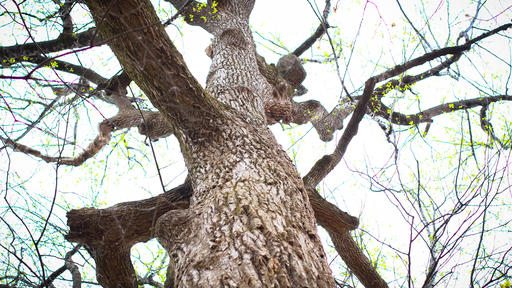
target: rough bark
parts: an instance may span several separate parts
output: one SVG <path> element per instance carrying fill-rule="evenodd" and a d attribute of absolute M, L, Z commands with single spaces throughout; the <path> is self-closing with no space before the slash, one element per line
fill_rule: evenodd
<path fill-rule="evenodd" d="M 88 247 L 104 251 L 108 247 L 115 247 L 111 249 L 122 253 L 128 253 L 132 244 L 139 242 L 145 242 L 155 237 L 154 233 L 156 221 L 160 216 L 171 210 L 188 209 L 190 197 L 193 193 L 190 181 L 186 181 L 184 184 L 162 194 L 145 200 L 122 203 L 105 209 L 84 208 L 77 210 L 71 210 L 67 215 L 70 231 L 66 237 L 68 241 L 83 243 Z M 341 246 L 336 245 L 337 241 L 333 239 L 348 235 L 348 231 L 357 228 L 358 219 L 349 215 L 324 199 L 313 189 L 308 189 L 308 196 L 318 224 L 324 227 L 330 234 L 340 255 L 346 254 L 353 254 L 354 250 L 348 249 L 340 250 Z M 129 262 L 129 258 L 120 258 L 116 255 L 104 253 L 92 253 L 96 260 L 106 265 L 96 266 L 96 273 L 101 276 L 103 287 L 128 287 L 124 279 L 120 279 L 117 275 L 135 275 L 130 263 L 119 264 L 119 259 Z M 169 269 L 166 283 L 174 282 L 174 264 Z M 370 262 L 363 259 L 355 262 L 366 264 Z M 349 264 L 350 268 L 356 271 L 361 270 Z M 361 252 L 353 256 L 361 256 Z M 170 283 L 168 287 L 174 287 Z M 116 268 L 115 273 L 111 272 Z"/>
<path fill-rule="evenodd" d="M 115 1 L 87 1 L 103 39 L 113 39 L 108 42 L 128 75 L 141 87 L 153 104 L 170 123 L 181 145 L 194 192 L 188 209 L 172 210 L 158 219 L 156 230 L 159 240 L 173 258 L 176 267 L 175 284 L 179 287 L 334 287 L 334 282 L 318 237 L 312 211 L 305 188 L 295 168 L 266 126 L 264 103 L 272 94 L 272 87 L 259 72 L 254 45 L 248 24 L 248 18 L 253 1 L 220 1 L 215 19 L 206 29 L 215 36 L 212 45 L 212 64 L 205 92 L 189 73 L 181 57 L 169 39 L 148 1 L 123 1 L 123 5 L 116 5 Z"/>
<path fill-rule="evenodd" d="M 348 231 L 334 233 L 329 231 L 330 237 L 337 251 L 344 251 L 339 254 L 343 260 L 360 281 L 365 287 L 380 287 L 384 288 L 388 287 L 387 283 L 380 277 L 375 268 L 361 250 Z"/>
<path fill-rule="evenodd" d="M 312 211 L 307 201 L 307 193 L 291 162 L 276 144 L 268 128 L 253 129 L 226 126 L 226 130 L 220 130 L 215 138 L 200 146 L 193 153 L 197 155 L 190 168 L 194 192 L 189 209 L 170 212 L 158 219 L 156 231 L 161 242 L 176 260 L 176 278 L 179 287 L 222 287 L 333 287 L 332 277 L 325 261 L 325 256 L 318 239 Z M 229 150 L 237 152 L 234 156 Z"/>
<path fill-rule="evenodd" d="M 66 237 L 67 241 L 84 243 L 95 260 L 96 264 L 96 271 L 98 282 L 104 287 L 137 287 L 136 276 L 130 258 L 130 250 L 133 245 L 139 242 L 145 242 L 155 237 L 154 228 L 157 218 L 172 209 L 183 209 L 188 207 L 191 194 L 190 182 L 188 181 L 183 184 L 165 193 L 146 200 L 121 203 L 110 208 L 102 209 L 85 208 L 78 210 L 71 210 L 67 215 L 70 231 Z"/>

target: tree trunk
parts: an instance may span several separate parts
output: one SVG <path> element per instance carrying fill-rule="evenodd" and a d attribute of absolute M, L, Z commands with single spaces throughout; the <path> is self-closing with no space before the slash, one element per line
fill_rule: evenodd
<path fill-rule="evenodd" d="M 170 211 L 158 219 L 156 231 L 159 240 L 172 257 L 175 265 L 174 285 L 178 287 L 335 287 L 317 232 L 314 216 L 302 181 L 296 169 L 267 127 L 264 105 L 273 94 L 273 89 L 258 70 L 255 48 L 248 22 L 253 1 L 219 1 L 217 6 L 211 6 L 209 17 L 201 26 L 215 36 L 211 48 L 212 63 L 205 92 L 191 75 L 182 59 L 165 32 L 150 3 L 144 0 L 128 0 L 118 4 L 113 1 L 89 0 L 88 4 L 103 39 L 108 39 L 108 43 L 128 74 L 143 90 L 155 106 L 170 123 L 182 149 L 194 192 L 188 209 Z"/>
<path fill-rule="evenodd" d="M 221 129 L 193 144 L 193 159 L 188 163 L 194 192 L 189 209 L 170 212 L 158 219 L 157 226 L 157 236 L 176 262 L 176 282 L 179 287 L 333 287 L 333 282 L 316 229 L 313 213 L 301 180 L 290 160 L 277 144 L 270 131 L 264 127 L 257 128 L 238 121 L 230 121 Z"/>

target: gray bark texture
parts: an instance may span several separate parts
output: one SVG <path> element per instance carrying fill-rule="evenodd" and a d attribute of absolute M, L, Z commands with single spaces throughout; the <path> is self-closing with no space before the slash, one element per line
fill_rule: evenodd
<path fill-rule="evenodd" d="M 335 287 L 317 232 L 313 211 L 304 185 L 295 167 L 267 127 L 264 104 L 275 95 L 273 88 L 259 71 L 255 48 L 248 22 L 253 1 L 219 1 L 215 11 L 211 10 L 199 24 L 214 36 L 211 48 L 212 63 L 205 90 L 200 86 L 187 69 L 183 60 L 168 37 L 148 1 L 131 0 L 119 2 L 91 0 L 87 2 L 102 37 L 106 40 L 127 73 L 143 90 L 155 106 L 170 124 L 174 133 L 179 140 L 188 170 L 193 192 L 188 209 L 172 210 L 159 218 L 156 227 L 156 235 L 173 259 L 176 269 L 173 284 L 177 287 Z M 198 11 L 199 3 L 192 3 Z"/>

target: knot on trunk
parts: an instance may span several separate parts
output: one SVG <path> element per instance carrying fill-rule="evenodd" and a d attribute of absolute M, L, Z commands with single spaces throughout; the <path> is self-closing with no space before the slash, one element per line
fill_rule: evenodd
<path fill-rule="evenodd" d="M 299 59 L 293 54 L 283 56 L 278 62 L 277 66 L 273 64 L 267 64 L 263 57 L 256 55 L 258 68 L 262 75 L 273 88 L 272 95 L 265 100 L 265 112 L 268 124 L 273 124 L 280 121 L 284 123 L 291 123 L 293 114 L 292 98 L 306 93 L 307 89 L 301 84 L 307 75 Z"/>
<path fill-rule="evenodd" d="M 295 88 L 299 87 L 304 80 L 306 76 L 306 72 L 297 56 L 292 54 L 288 54 L 279 59 L 277 65 L 277 69 L 279 73 L 291 86 Z"/>

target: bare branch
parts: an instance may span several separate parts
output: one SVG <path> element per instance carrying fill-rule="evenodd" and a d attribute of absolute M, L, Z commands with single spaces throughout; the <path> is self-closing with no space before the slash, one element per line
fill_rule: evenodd
<path fill-rule="evenodd" d="M 135 110 L 127 113 L 121 113 L 111 118 L 102 121 L 99 125 L 99 134 L 89 146 L 81 153 L 76 157 L 57 157 L 44 155 L 39 151 L 25 145 L 16 142 L 12 140 L 1 137 L 0 138 L 5 145 L 12 148 L 13 150 L 37 157 L 47 162 L 73 166 L 79 166 L 86 161 L 98 153 L 110 141 L 112 132 L 122 129 L 134 127 L 138 126 L 140 133 L 148 136 L 153 140 L 169 136 L 172 132 L 169 125 L 165 121 L 160 113 L 151 111 L 145 111 L 141 113 Z"/>
<path fill-rule="evenodd" d="M 316 41 L 326 32 L 329 27 L 329 25 L 327 22 L 327 18 L 329 13 L 330 7 L 330 0 L 326 0 L 321 22 L 313 34 L 291 53 L 298 57 L 312 46 L 314 43 Z"/>
<path fill-rule="evenodd" d="M 482 105 L 480 112 L 480 122 L 482 130 L 484 130 L 489 136 L 492 140 L 497 142 L 501 147 L 506 148 L 500 140 L 496 137 L 493 126 L 492 125 L 487 117 L 487 113 L 488 107 L 490 102 Z M 512 101 L 512 96 L 505 96 L 508 100 Z M 501 99 L 499 100 L 503 100 L 505 99 Z M 484 98 L 487 99 L 489 98 Z"/>
<path fill-rule="evenodd" d="M 339 162 L 342 158 L 351 140 L 357 133 L 359 124 L 366 112 L 366 108 L 374 92 L 374 88 L 377 83 L 393 77 L 397 76 L 414 67 L 419 66 L 437 58 L 450 54 L 457 55 L 465 51 L 470 49 L 471 45 L 481 40 L 512 27 L 512 24 L 506 24 L 485 33 L 473 39 L 462 45 L 435 50 L 413 59 L 375 76 L 370 77 L 366 82 L 363 94 L 359 100 L 352 116 L 344 132 L 332 154 L 326 155 L 319 159 L 304 178 L 305 187 L 315 187 Z"/>
<path fill-rule="evenodd" d="M 385 118 L 391 120 L 393 124 L 406 125 L 414 125 L 425 122 L 432 122 L 434 117 L 444 114 L 449 113 L 460 110 L 464 110 L 476 107 L 489 105 L 490 103 L 494 103 L 502 101 L 512 101 L 512 96 L 500 95 L 498 96 L 483 97 L 464 100 L 456 101 L 439 105 L 422 111 L 418 113 L 414 114 L 406 115 L 394 112 L 391 113 L 390 118 Z M 390 114 L 383 115 L 380 109 L 378 115 L 385 117 Z"/>
<path fill-rule="evenodd" d="M 80 77 L 82 77 L 93 83 L 98 84 L 102 83 L 108 80 L 94 71 L 90 69 L 86 68 L 81 65 L 74 64 L 54 58 L 39 56 L 35 56 L 33 57 L 29 57 L 27 61 L 33 63 L 38 64 L 39 67 L 43 67 L 45 65 L 49 65 L 53 64 L 51 67 L 54 69 L 68 73 L 74 74 Z M 16 61 L 24 61 L 23 58 L 15 58 Z"/>
<path fill-rule="evenodd" d="M 80 288 L 82 283 L 81 278 L 81 274 L 79 270 L 77 265 L 73 262 L 71 258 L 81 247 L 80 243 L 71 251 L 65 254 L 65 265 L 72 275 L 72 278 L 73 288 Z"/>
<path fill-rule="evenodd" d="M 170 121 L 177 119 L 183 120 L 183 124 L 191 129 L 195 129 L 197 122 L 205 123 L 205 117 L 218 118 L 218 110 L 212 98 L 205 95 L 205 91 L 189 71 L 181 55 L 173 44 L 149 1 L 124 1 L 122 5 L 117 5 L 115 1 L 101 1 L 91 0 L 86 2 L 104 39 L 111 39 L 108 43 L 126 72 L 146 94 L 156 108 Z M 166 67 L 165 73 L 162 73 L 162 67 Z M 127 37 L 118 37 L 123 34 Z"/>
<path fill-rule="evenodd" d="M 427 51 L 426 47 L 430 48 L 428 49 L 431 50 L 433 49 L 423 35 L 418 30 L 414 25 L 412 21 L 409 18 L 403 9 L 403 8 L 399 0 L 396 0 L 400 10 L 406 19 L 408 24 L 410 25 L 421 40 L 421 43 L 426 51 Z"/>
<path fill-rule="evenodd" d="M 64 259 L 65 260 L 65 264 L 56 270 L 51 274 L 49 275 L 45 281 L 38 286 L 38 288 L 42 288 L 47 287 L 53 283 L 61 274 L 67 270 L 68 270 L 72 273 L 73 277 L 73 282 L 74 284 L 75 282 L 76 273 L 78 272 L 78 283 L 82 283 L 81 282 L 81 279 L 80 274 L 76 266 L 77 265 L 72 262 L 71 257 L 78 252 L 78 250 L 83 246 L 81 244 L 77 245 L 73 248 L 73 249 L 66 253 L 66 255 Z M 73 284 L 73 288 L 79 288 L 80 284 L 77 286 Z"/>
<path fill-rule="evenodd" d="M 162 283 L 158 282 L 153 279 L 153 274 L 152 276 L 151 274 L 144 277 L 137 277 L 137 284 L 139 285 L 143 285 L 145 284 L 150 285 L 157 288 L 164 288 L 164 286 Z"/>
<path fill-rule="evenodd" d="M 100 133 L 92 143 L 78 156 L 74 158 L 48 156 L 43 154 L 37 150 L 27 146 L 13 141 L 13 140 L 0 137 L 0 140 L 5 143 L 5 145 L 13 149 L 13 150 L 37 157 L 49 163 L 56 163 L 73 166 L 78 166 L 93 156 L 103 148 L 109 142 L 111 137 L 111 133 L 114 127 L 109 125 L 108 120 L 102 122 L 99 126 Z"/>
<path fill-rule="evenodd" d="M 72 35 L 63 36 L 53 40 L 43 41 L 35 43 L 30 43 L 5 47 L 0 47 L 0 61 L 4 63 L 10 61 L 10 59 L 19 59 L 25 57 L 33 57 L 61 51 L 64 50 L 80 48 L 90 46 L 96 46 L 103 41 L 97 36 L 95 28 L 91 28 L 86 31 Z"/>

